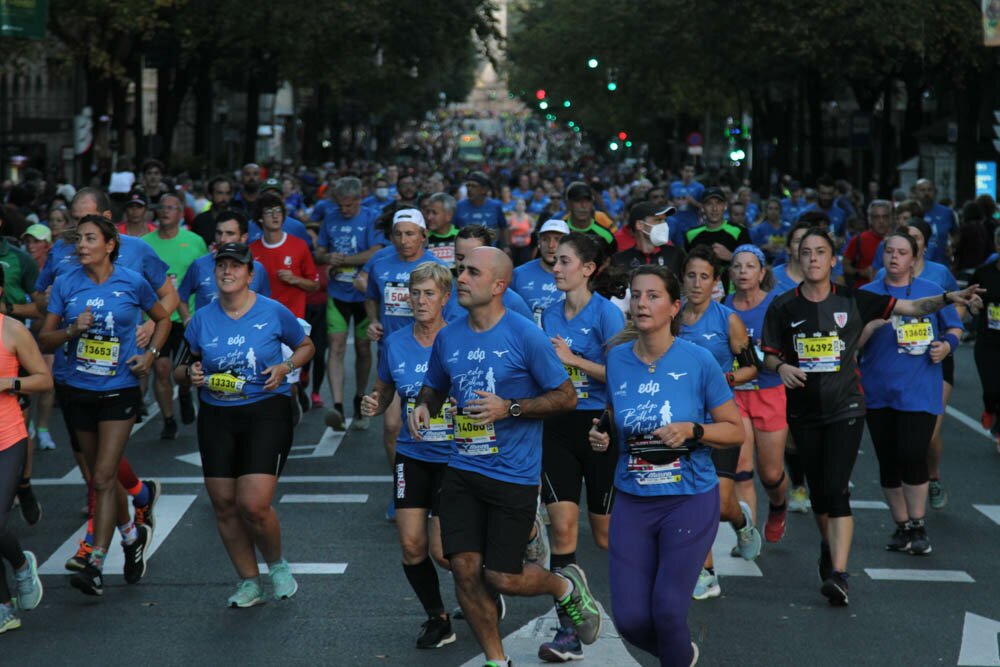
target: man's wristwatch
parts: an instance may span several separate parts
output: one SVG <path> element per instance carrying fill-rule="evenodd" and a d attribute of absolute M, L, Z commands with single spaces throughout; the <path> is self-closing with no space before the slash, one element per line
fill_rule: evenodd
<path fill-rule="evenodd" d="M 290 359 L 289 359 L 285 362 L 288 369 L 288 373 L 290 373 L 294 372 L 295 368 L 294 362 Z"/>
<path fill-rule="evenodd" d="M 699 441 L 703 438 L 704 434 L 704 428 L 702 424 L 695 423 L 693 426 L 693 440 Z"/>
<path fill-rule="evenodd" d="M 15 377 L 16 378 L 11 378 L 11 386 L 7 393 L 15 394 L 20 393 L 21 389 L 21 383 L 20 379 Z"/>
<path fill-rule="evenodd" d="M 515 417 L 520 417 L 522 414 L 522 408 L 515 398 L 513 401 L 512 399 L 508 411 L 510 416 Z"/>
<path fill-rule="evenodd" d="M 159 351 L 156 347 L 152 346 L 149 346 L 146 351 L 153 354 L 154 358 L 158 357 L 159 355 Z"/>

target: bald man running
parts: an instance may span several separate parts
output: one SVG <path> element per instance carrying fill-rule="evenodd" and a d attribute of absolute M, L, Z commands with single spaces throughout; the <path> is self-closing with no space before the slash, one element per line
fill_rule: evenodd
<path fill-rule="evenodd" d="M 591 644 L 600 632 L 600 614 L 581 568 L 572 564 L 555 575 L 532 563 L 523 563 L 523 554 L 533 526 L 541 467 L 542 418 L 575 408 L 576 391 L 547 337 L 531 320 L 505 309 L 502 297 L 511 280 L 513 267 L 509 258 L 495 247 L 482 247 L 473 249 L 458 267 L 457 298 L 469 316 L 452 321 L 436 337 L 424 383 L 407 426 L 414 435 L 430 427 L 430 415 L 438 413 L 446 397 L 453 396 L 457 407 L 453 448 L 442 484 L 440 517 L 444 555 L 450 559 L 459 603 L 491 666 L 508 666 L 498 627 L 497 610 L 487 585 L 506 595 L 528 596 L 553 595 L 577 626 L 581 642 Z"/>

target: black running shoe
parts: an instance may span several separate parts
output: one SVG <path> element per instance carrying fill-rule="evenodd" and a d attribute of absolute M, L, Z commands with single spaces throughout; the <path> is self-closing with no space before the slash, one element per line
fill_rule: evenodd
<path fill-rule="evenodd" d="M 39 522 L 42 515 L 42 509 L 33 492 L 31 485 L 29 484 L 25 486 L 19 486 L 16 493 L 19 504 L 20 512 L 25 522 L 30 526 L 34 526 Z"/>
<path fill-rule="evenodd" d="M 908 550 L 911 555 L 926 555 L 931 553 L 932 548 L 927 535 L 925 526 L 923 524 L 912 526 L 908 529 L 910 542 Z"/>
<path fill-rule="evenodd" d="M 456 636 L 451 627 L 450 619 L 446 618 L 442 619 L 438 615 L 430 618 L 422 624 L 422 630 L 416 641 L 416 647 L 419 649 L 429 649 L 438 648 L 456 641 Z"/>
<path fill-rule="evenodd" d="M 179 402 L 181 419 L 181 423 L 188 425 L 194 422 L 196 417 L 192 394 L 189 390 L 188 392 L 179 392 L 178 398 Z"/>
<path fill-rule="evenodd" d="M 143 480 L 142 483 L 148 488 L 149 498 L 145 505 L 138 505 L 134 506 L 134 519 L 136 526 L 147 525 L 155 532 L 155 520 L 154 509 L 162 493 L 162 484 L 157 480 Z"/>
<path fill-rule="evenodd" d="M 885 546 L 886 550 L 897 552 L 905 552 L 909 550 L 911 542 L 911 538 L 910 531 L 904 527 L 898 526 L 893 534 Z"/>
<path fill-rule="evenodd" d="M 836 606 L 848 606 L 848 590 L 847 573 L 833 571 L 827 579 L 825 579 L 821 588 L 821 592 L 828 600 L 831 605 Z"/>
<path fill-rule="evenodd" d="M 176 420 L 171 417 L 164 419 L 164 425 L 160 435 L 160 440 L 172 440 L 176 439 L 178 431 L 178 426 Z"/>
<path fill-rule="evenodd" d="M 91 563 L 87 563 L 82 570 L 75 573 L 70 577 L 70 582 L 71 586 L 88 595 L 101 596 L 103 593 L 103 579 L 101 571 L 94 567 Z"/>
<path fill-rule="evenodd" d="M 830 576 L 833 571 L 832 557 L 829 546 L 826 542 L 821 542 L 821 552 L 818 561 L 818 568 L 820 580 L 821 582 L 825 582 Z"/>
<path fill-rule="evenodd" d="M 136 526 L 137 538 L 131 545 L 123 543 L 124 557 L 124 576 L 127 583 L 131 584 L 138 583 L 146 573 L 146 550 L 151 541 L 152 531 L 148 525 Z"/>

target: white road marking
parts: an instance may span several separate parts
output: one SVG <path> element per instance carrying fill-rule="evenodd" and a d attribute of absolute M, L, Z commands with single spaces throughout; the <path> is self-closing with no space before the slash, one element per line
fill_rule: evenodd
<path fill-rule="evenodd" d="M 279 484 L 317 484 L 340 483 L 391 483 L 394 478 L 390 475 L 331 475 L 329 476 L 282 476 L 279 480 Z M 84 483 L 77 470 L 61 478 L 44 478 L 32 479 L 32 484 L 38 486 L 51 486 L 76 485 Z M 203 484 L 204 480 L 201 476 L 194 477 L 185 476 L 181 477 L 162 477 L 156 478 L 163 484 Z"/>
<path fill-rule="evenodd" d="M 278 503 L 365 503 L 368 499 L 368 494 L 284 494 Z"/>
<path fill-rule="evenodd" d="M 331 428 L 327 427 L 320 440 L 314 447 L 312 453 L 308 454 L 290 454 L 288 458 L 293 459 L 315 458 L 322 457 L 332 457 L 338 449 L 344 437 L 350 428 L 352 418 L 345 419 L 345 430 L 341 431 L 335 431 Z"/>
<path fill-rule="evenodd" d="M 346 570 L 348 563 L 300 563 L 290 562 L 289 564 L 292 574 L 309 575 L 322 575 L 343 574 Z M 268 566 L 264 563 L 258 563 L 259 570 L 263 574 L 268 572 Z"/>
<path fill-rule="evenodd" d="M 539 645 L 552 639 L 559 623 L 554 607 L 544 615 L 535 618 L 514 632 L 503 638 L 503 649 L 516 665 L 533 665 L 542 664 L 537 656 Z M 612 665 L 624 667 L 640 665 L 628 652 L 611 619 L 601 605 L 602 621 L 601 634 L 595 643 L 582 649 L 588 664 L 601 665 Z M 485 662 L 485 656 L 481 654 L 463 663 L 461 667 L 480 667 Z"/>
<path fill-rule="evenodd" d="M 864 509 L 887 510 L 889 509 L 887 504 L 883 501 L 876 501 L 858 500 L 850 499 L 850 507 L 853 509 Z"/>
<path fill-rule="evenodd" d="M 959 666 L 995 667 L 1000 665 L 1000 650 L 998 646 L 997 636 L 1000 631 L 1000 622 L 966 611 L 964 620 L 960 653 L 958 661 Z"/>
<path fill-rule="evenodd" d="M 974 579 L 965 571 L 957 570 L 936 570 L 893 568 L 865 568 L 865 571 L 871 579 L 881 581 L 911 581 L 945 583 L 975 583 Z"/>
<path fill-rule="evenodd" d="M 1000 505 L 986 505 L 974 504 L 973 507 L 995 523 L 1000 525 Z"/>
<path fill-rule="evenodd" d="M 176 456 L 175 459 L 198 467 L 202 467 L 202 464 L 200 452 L 195 451 L 197 452 Z"/>
<path fill-rule="evenodd" d="M 947 414 L 955 419 L 975 432 L 995 442 L 996 439 L 992 436 L 988 430 L 984 429 L 978 419 L 972 417 L 949 405 L 945 409 Z"/>
<path fill-rule="evenodd" d="M 174 528 L 195 499 L 196 495 L 162 495 L 157 504 L 155 510 L 156 528 L 151 545 L 147 548 L 146 559 L 150 558 Z M 76 553 L 80 540 L 84 537 L 86 530 L 86 522 L 48 558 L 39 568 L 39 574 L 68 574 L 63 564 Z M 120 546 L 120 538 L 116 530 L 105 562 L 104 571 L 106 575 L 119 575 L 123 572 L 124 561 L 123 552 Z"/>
<path fill-rule="evenodd" d="M 763 573 L 754 562 L 731 556 L 732 547 L 737 544 L 736 534 L 727 521 L 719 524 L 718 533 L 712 547 L 712 552 L 715 570 L 719 576 L 763 577 Z"/>

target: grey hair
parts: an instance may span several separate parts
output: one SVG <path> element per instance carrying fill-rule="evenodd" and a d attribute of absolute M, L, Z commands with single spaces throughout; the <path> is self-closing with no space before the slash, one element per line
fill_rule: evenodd
<path fill-rule="evenodd" d="M 339 198 L 346 197 L 360 196 L 362 192 L 362 183 L 357 177 L 342 177 L 335 182 L 334 191 L 335 196 Z"/>
<path fill-rule="evenodd" d="M 441 192 L 431 195 L 427 200 L 428 203 L 440 203 L 446 213 L 453 214 L 455 211 L 457 203 L 454 197 L 446 193 Z"/>
<path fill-rule="evenodd" d="M 873 209 L 878 208 L 884 208 L 888 210 L 890 214 L 894 211 L 894 207 L 893 203 L 887 200 L 883 199 L 875 199 L 870 202 L 867 208 L 867 213 L 869 217 Z"/>

